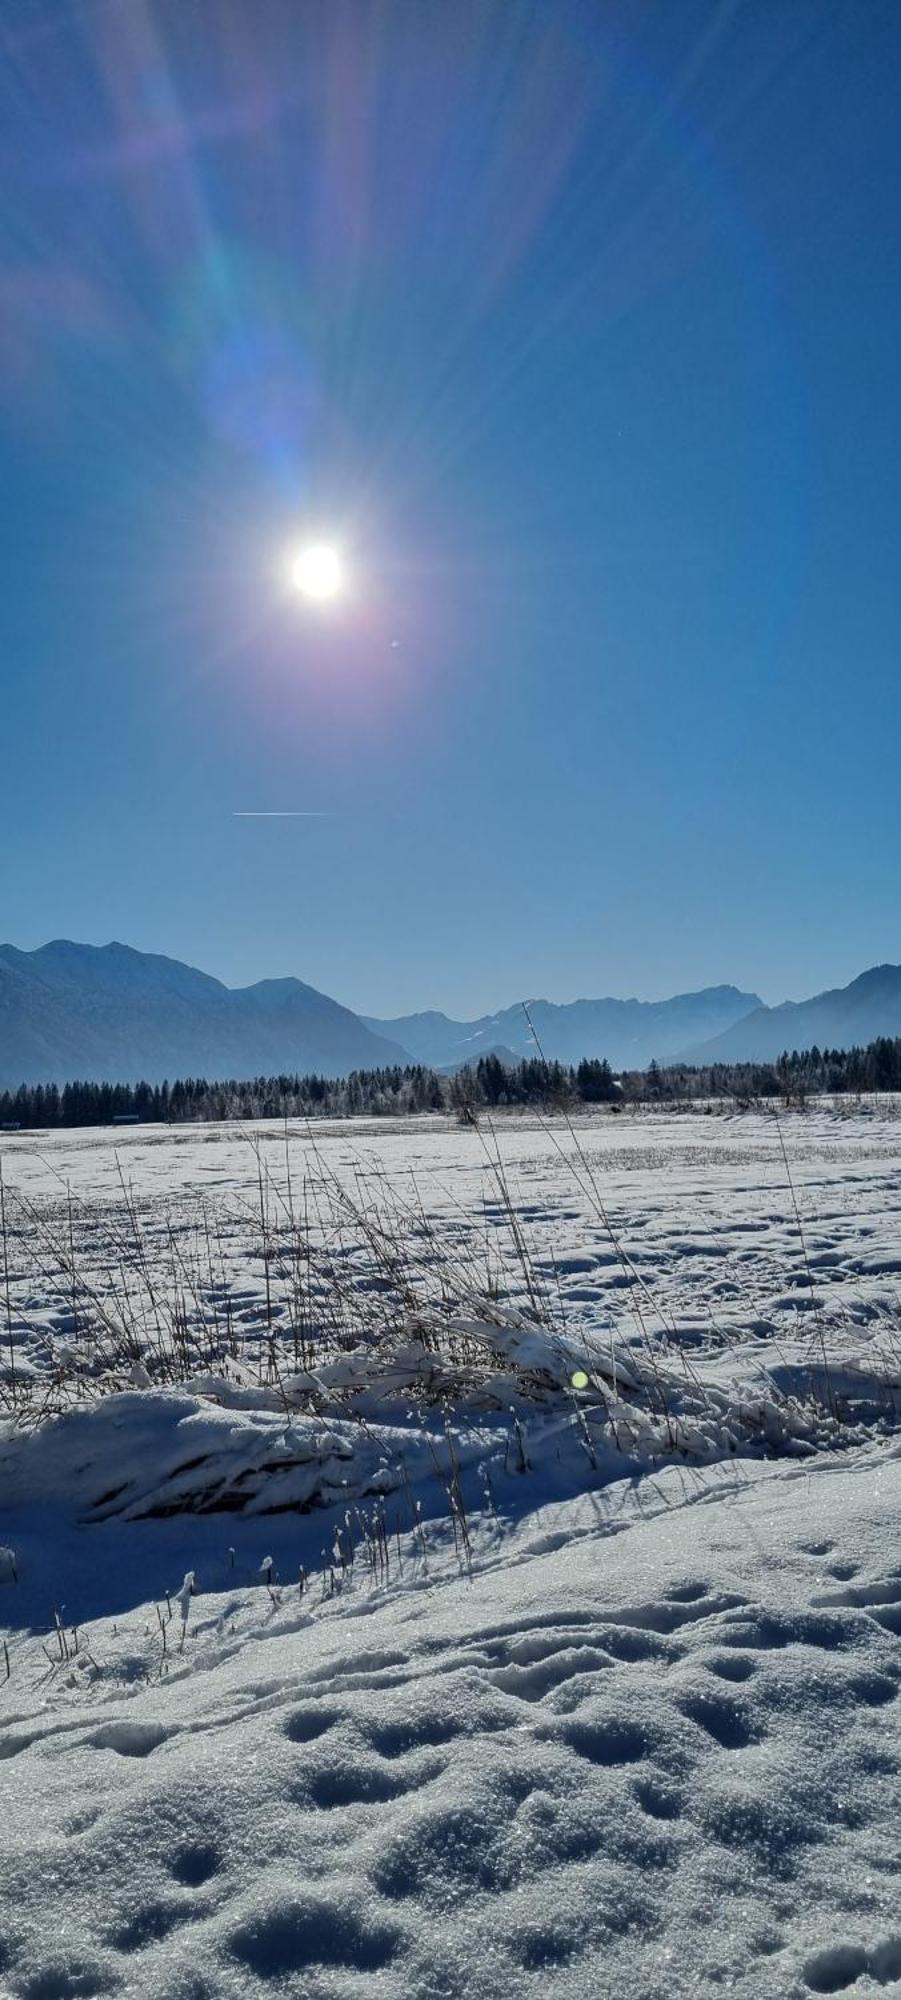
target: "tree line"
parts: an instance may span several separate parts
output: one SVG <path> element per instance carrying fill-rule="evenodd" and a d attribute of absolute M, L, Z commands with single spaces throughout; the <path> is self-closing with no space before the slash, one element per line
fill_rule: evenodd
<path fill-rule="evenodd" d="M 492 1053 L 452 1075 L 414 1064 L 353 1073 L 345 1078 L 290 1074 L 222 1082 L 192 1077 L 158 1084 L 85 1082 L 27 1085 L 0 1093 L 0 1128 L 57 1128 L 103 1125 L 122 1120 L 155 1123 L 182 1123 L 233 1119 L 302 1118 L 403 1115 L 431 1112 L 455 1113 L 464 1121 L 476 1119 L 481 1108 L 536 1106 L 546 1109 L 593 1104 L 648 1103 L 723 1098 L 742 1104 L 776 1098 L 795 1104 L 817 1095 L 901 1091 L 901 1039 L 879 1038 L 862 1049 L 787 1051 L 773 1063 L 714 1064 L 702 1067 L 651 1064 L 648 1069 L 614 1074 L 607 1060 L 589 1058 L 573 1066 L 532 1057 L 508 1064 Z"/>

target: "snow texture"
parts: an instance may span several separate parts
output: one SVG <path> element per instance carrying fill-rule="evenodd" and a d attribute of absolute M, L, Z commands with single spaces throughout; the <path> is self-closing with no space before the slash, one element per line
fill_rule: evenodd
<path fill-rule="evenodd" d="M 558 2000 L 729 1994 L 757 2000 L 901 1992 L 898 1778 L 901 1762 L 901 1452 L 894 1429 L 897 1308 L 892 1270 L 901 1180 L 901 1130 L 889 1113 L 840 1119 L 822 1111 L 786 1131 L 795 1196 L 788 1196 L 778 1137 L 765 1119 L 598 1120 L 587 1135 L 614 1230 L 666 1317 L 651 1352 L 595 1211 L 547 1133 L 512 1120 L 502 1136 L 509 1188 L 536 1258 L 554 1263 L 568 1311 L 551 1332 L 531 1315 L 513 1259 L 492 1315 L 461 1309 L 471 1402 L 425 1394 L 415 1326 L 368 1354 L 359 1344 L 267 1387 L 259 1378 L 265 1278 L 246 1211 L 256 1163 L 238 1134 L 116 1135 L 148 1244 L 214 1181 L 234 1209 L 227 1278 L 248 1314 L 242 1355 L 177 1385 L 110 1384 L 85 1367 L 77 1403 L 45 1423 L 8 1424 L 0 1460 L 0 1996 L 23 2000 L 112 1993 L 192 2000 L 283 1994 L 306 2000 L 505 2000 L 512 1993 Z M 468 1235 L 502 1237 L 476 1135 L 419 1127 L 335 1133 L 327 1142 L 345 1168 L 367 1148 L 383 1175 L 431 1174 L 427 1210 Z M 13 1143 L 3 1157 L 7 1184 L 48 1213 L 68 1179 L 99 1242 L 117 1229 L 122 1188 L 109 1134 Z M 34 1386 L 57 1380 L 67 1286 L 16 1238 L 12 1256 L 18 1360 Z M 816 1333 L 799 1302 L 818 1256 Z"/>

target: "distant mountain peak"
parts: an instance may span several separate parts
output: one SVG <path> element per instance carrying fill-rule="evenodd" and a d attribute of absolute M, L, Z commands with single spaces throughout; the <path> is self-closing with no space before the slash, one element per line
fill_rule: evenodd
<path fill-rule="evenodd" d="M 813 1047 L 842 1049 L 865 1044 L 882 1036 L 901 1037 L 901 965 L 886 963 L 866 969 L 845 987 L 830 989 L 801 1002 L 784 1001 L 771 1009 L 763 1005 L 710 1039 L 686 1044 L 681 1053 L 682 1060 L 701 1065 L 717 1062 L 776 1061 L 783 1052 Z"/>
<path fill-rule="evenodd" d="M 757 994 L 745 994 L 734 986 L 723 985 L 661 1001 L 582 998 L 565 1004 L 534 998 L 470 1021 L 455 1021 L 436 1011 L 384 1020 L 364 1015 L 367 1026 L 398 1041 L 420 1060 L 437 1068 L 453 1068 L 501 1046 L 519 1058 L 536 1055 L 535 1036 L 548 1059 L 576 1063 L 584 1057 L 605 1057 L 615 1068 L 642 1068 L 655 1056 L 661 1060 L 674 1053 L 688 1037 L 715 1034 L 761 1004 Z"/>
<path fill-rule="evenodd" d="M 140 951 L 116 941 L 97 947 L 59 938 L 31 953 L 0 946 L 0 1086 L 73 1080 L 153 1082 L 189 1075 L 218 1079 L 287 1072 L 317 1072 L 337 1077 L 357 1068 L 375 1068 L 406 1061 L 405 1049 L 370 1031 L 350 1010 L 294 978 L 264 981 L 254 988 L 232 990 L 210 975 L 177 960 Z"/>

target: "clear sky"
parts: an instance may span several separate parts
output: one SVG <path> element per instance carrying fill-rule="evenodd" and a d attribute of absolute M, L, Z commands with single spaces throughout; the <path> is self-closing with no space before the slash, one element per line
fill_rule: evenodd
<path fill-rule="evenodd" d="M 246 0 L 3 0 L 0 30 L 0 937 L 28 948 L 59 935 L 166 951 L 238 983 L 290 971 L 363 1011 L 391 1013 L 432 1005 L 468 1015 L 529 995 L 664 994 L 721 980 L 796 998 L 901 953 L 901 116 L 901 4 L 889 0 Z M 347 592 L 317 607 L 285 588 L 284 552 L 312 537 L 342 549 Z"/>

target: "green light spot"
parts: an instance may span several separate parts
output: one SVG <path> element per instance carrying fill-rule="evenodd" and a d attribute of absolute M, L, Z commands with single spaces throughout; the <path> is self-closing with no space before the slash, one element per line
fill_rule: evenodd
<path fill-rule="evenodd" d="M 572 1386 L 578 1390 L 585 1390 L 589 1385 L 589 1377 L 584 1371 L 578 1370 L 573 1373 L 571 1378 Z"/>

